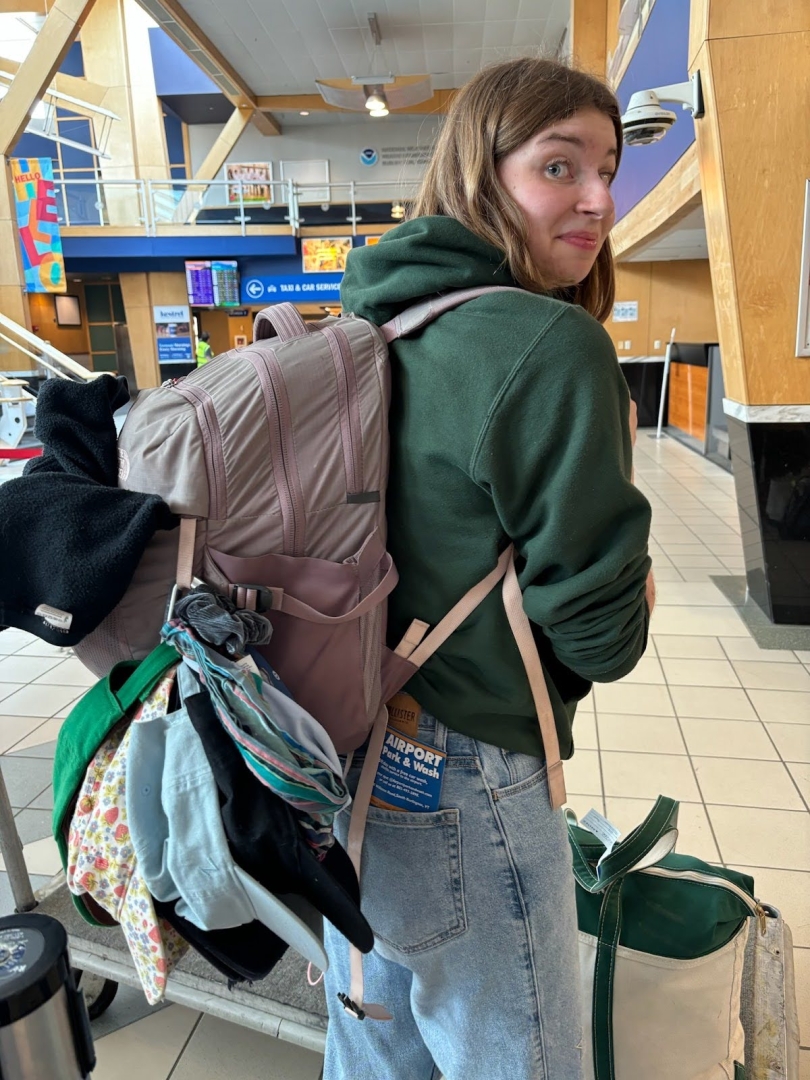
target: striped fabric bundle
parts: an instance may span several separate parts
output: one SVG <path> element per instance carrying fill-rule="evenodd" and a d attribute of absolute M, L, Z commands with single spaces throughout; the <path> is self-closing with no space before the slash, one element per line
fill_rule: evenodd
<path fill-rule="evenodd" d="M 198 639 L 184 623 L 176 619 L 162 627 L 162 640 L 175 647 L 195 672 L 208 691 L 219 719 L 239 750 L 247 766 L 257 778 L 298 811 L 302 830 L 309 844 L 318 852 L 325 854 L 333 842 L 333 820 L 336 813 L 348 806 L 351 800 L 342 775 L 339 759 L 328 735 L 316 720 L 288 697 L 250 670 L 232 662 Z"/>

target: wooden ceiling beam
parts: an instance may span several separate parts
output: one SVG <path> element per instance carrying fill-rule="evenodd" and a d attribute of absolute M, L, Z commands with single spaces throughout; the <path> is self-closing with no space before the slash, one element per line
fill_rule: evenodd
<path fill-rule="evenodd" d="M 108 88 L 85 78 L 57 73 L 52 80 L 48 89 L 79 99 L 89 105 L 101 106 Z M 20 62 L 0 55 L 0 69 L 16 76 L 20 66 Z M 29 5 L 29 11 L 31 0 L 25 0 Z M 76 108 L 77 112 L 82 111 Z M 5 0 L 0 1 L 5 4 Z M 46 89 L 43 94 L 47 93 Z"/>
<path fill-rule="evenodd" d="M 18 69 L 14 80 L 0 103 L 0 154 L 5 154 L 10 147 L 14 146 L 29 122 L 35 103 L 50 84 L 96 0 L 57 0 L 49 12 L 26 58 Z"/>
<path fill-rule="evenodd" d="M 282 133 L 282 126 L 275 116 L 258 108 L 253 112 L 252 121 L 255 126 L 263 135 L 271 137 L 281 135 Z"/>

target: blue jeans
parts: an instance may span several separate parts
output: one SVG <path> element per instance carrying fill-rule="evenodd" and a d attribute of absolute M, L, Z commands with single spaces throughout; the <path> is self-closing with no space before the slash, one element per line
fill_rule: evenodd
<path fill-rule="evenodd" d="M 326 944 L 331 966 L 324 979 L 330 1017 L 323 1080 L 484 1080 L 581 1080 L 581 1014 L 575 897 L 570 850 L 561 813 L 550 809 L 544 764 L 536 758 L 506 751 L 456 733 L 422 712 L 418 739 L 448 753 L 439 811 L 429 814 L 370 809 L 363 852 L 362 881 L 363 910 L 376 934 L 375 950 L 364 959 L 365 1000 L 383 1005 L 395 1016 L 392 1021 L 357 1020 L 345 1013 L 336 996 L 350 984 L 347 941 L 327 924 Z M 335 832 L 345 845 L 349 813 L 338 815 Z M 353 792 L 362 762 L 360 755 L 348 777 Z"/>

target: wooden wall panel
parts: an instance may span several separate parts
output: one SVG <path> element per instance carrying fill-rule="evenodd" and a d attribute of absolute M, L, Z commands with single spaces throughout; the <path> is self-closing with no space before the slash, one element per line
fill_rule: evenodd
<path fill-rule="evenodd" d="M 706 118 L 696 124 L 707 229 L 727 396 L 743 404 L 805 404 L 810 402 L 810 362 L 794 355 L 805 178 L 810 177 L 810 145 L 805 124 L 810 108 L 810 31 L 706 41 L 698 57 L 706 103 Z"/>
<path fill-rule="evenodd" d="M 737 0 L 733 3 L 708 3 L 707 35 L 708 39 L 727 39 L 745 37 L 770 36 L 793 33 L 810 32 L 810 5 L 804 0 L 761 0 L 741 2 Z"/>
<path fill-rule="evenodd" d="M 795 357 L 795 342 L 805 178 L 810 177 L 810 62 L 810 30 L 802 33 L 774 34 L 764 37 L 742 37 L 715 42 L 710 46 L 724 163 L 726 200 L 731 229 L 738 302 L 750 404 L 810 403 L 810 360 Z M 807 12 L 806 3 L 794 6 Z"/>
<path fill-rule="evenodd" d="M 651 280 L 649 332 L 649 355 L 664 354 L 672 328 L 676 327 L 676 338 L 681 341 L 718 342 L 717 327 L 709 260 L 676 260 L 651 263 Z"/>
<path fill-rule="evenodd" d="M 185 274 L 181 272 L 155 272 L 147 275 L 152 305 L 188 305 L 188 294 Z"/>
<path fill-rule="evenodd" d="M 622 4 L 622 0 L 607 0 L 606 25 L 606 49 L 608 56 L 612 55 L 615 51 L 617 46 L 619 37 L 618 24 L 620 11 Z"/>
<path fill-rule="evenodd" d="M 78 296 L 83 324 L 78 327 L 60 327 L 56 320 L 55 297 L 51 294 L 31 293 L 28 297 L 32 326 L 38 327 L 34 332 L 42 339 L 49 342 L 55 348 L 68 355 L 86 356 L 90 351 L 89 344 L 87 315 L 82 284 L 73 282 L 68 285 L 68 295 Z"/>
<path fill-rule="evenodd" d="M 624 322 L 614 323 L 611 317 L 604 325 L 616 347 L 618 356 L 647 355 L 649 335 L 651 263 L 622 263 L 616 265 L 616 301 L 638 301 L 638 322 Z"/>
<path fill-rule="evenodd" d="M 669 393 L 669 424 L 702 441 L 705 436 L 705 425 L 708 384 L 708 368 L 673 362 L 670 368 Z"/>
<path fill-rule="evenodd" d="M 606 56 L 608 0 L 572 0 L 570 28 L 572 57 L 577 67 L 603 78 L 606 74 Z"/>
<path fill-rule="evenodd" d="M 742 403 L 749 401 L 737 296 L 731 232 L 726 203 L 726 191 L 711 57 L 708 42 L 697 55 L 697 65 L 701 73 L 706 116 L 696 123 L 696 139 L 700 168 L 702 197 L 711 268 L 718 334 L 721 350 L 725 392 L 729 398 Z"/>
<path fill-rule="evenodd" d="M 210 343 L 215 355 L 226 351 L 234 347 L 234 335 L 241 334 L 247 337 L 248 343 L 252 342 L 253 336 L 253 315 L 235 318 L 226 311 L 218 310 L 211 311 L 205 310 L 198 314 L 201 329 L 209 332 L 211 336 Z"/>

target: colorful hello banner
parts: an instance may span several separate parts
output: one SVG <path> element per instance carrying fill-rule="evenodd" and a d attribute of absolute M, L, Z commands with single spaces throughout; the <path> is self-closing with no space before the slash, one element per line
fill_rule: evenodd
<path fill-rule="evenodd" d="M 27 292 L 62 293 L 66 292 L 66 277 L 54 187 L 52 159 L 21 159 L 11 159 L 12 178 L 14 186 L 17 216 Z"/>

